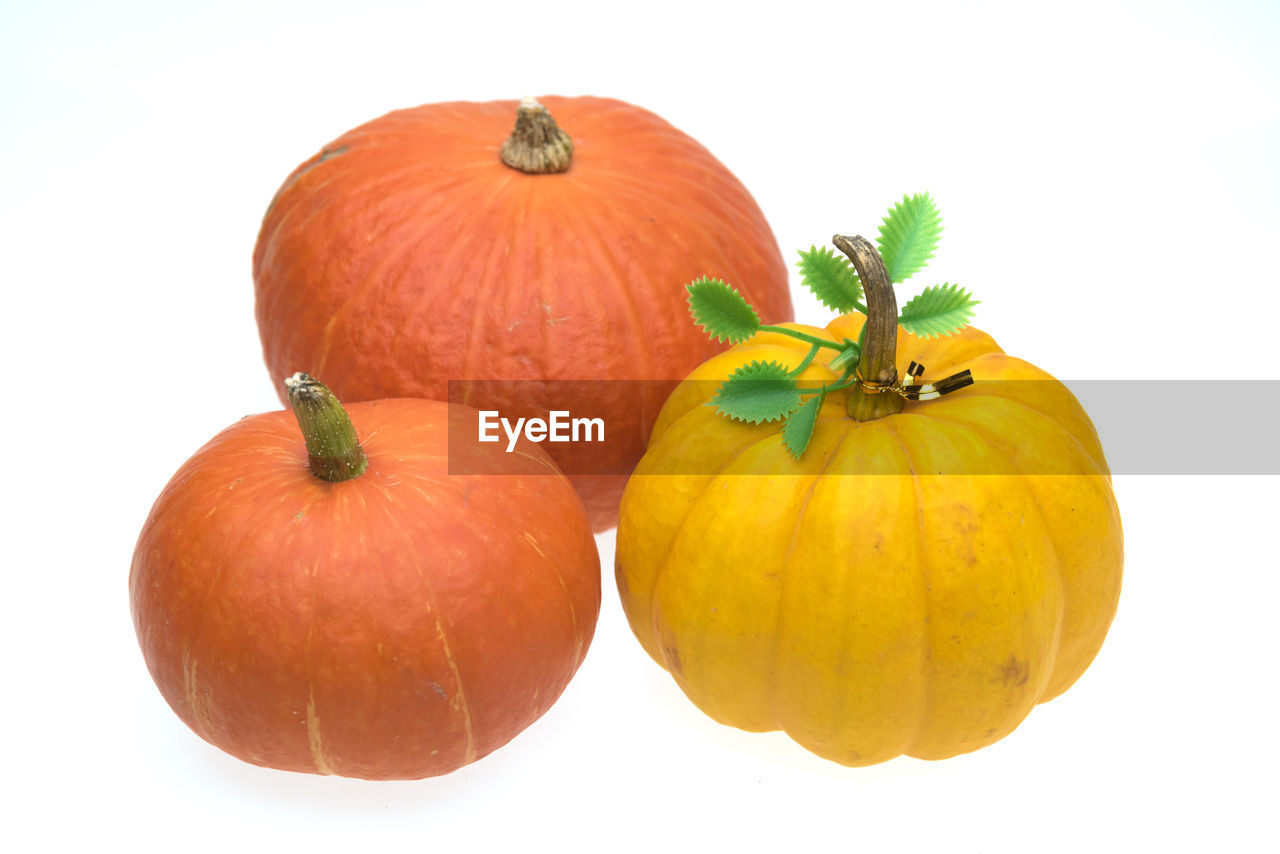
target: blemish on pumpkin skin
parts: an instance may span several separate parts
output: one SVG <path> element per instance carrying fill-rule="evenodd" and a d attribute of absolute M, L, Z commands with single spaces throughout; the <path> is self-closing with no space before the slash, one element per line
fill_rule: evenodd
<path fill-rule="evenodd" d="M 543 315 L 542 321 L 548 326 L 554 328 L 558 323 L 569 320 L 569 316 L 554 317 L 551 305 L 544 301 L 540 301 L 538 307 L 541 311 Z M 527 309 L 517 318 L 510 323 L 506 329 L 506 333 L 511 333 L 515 328 L 523 324 L 529 319 L 529 315 L 535 311 L 535 309 Z"/>
<path fill-rule="evenodd" d="M 682 666 L 678 652 L 674 647 L 664 647 L 663 651 L 665 660 L 671 673 L 675 675 L 680 675 Z"/>
<path fill-rule="evenodd" d="M 1027 683 L 1029 676 L 1029 664 L 1018 659 L 1012 654 L 1008 661 L 1001 666 L 1001 681 L 1006 686 L 1021 687 Z"/>
<path fill-rule="evenodd" d="M 530 544 L 539 555 L 545 559 L 547 556 L 540 547 L 534 535 L 530 532 L 525 531 L 524 536 L 525 540 Z"/>
<path fill-rule="evenodd" d="M 330 775 L 334 773 L 324 754 L 320 726 L 320 720 L 316 711 L 314 690 L 309 693 L 305 722 L 307 729 L 310 752 L 318 774 Z"/>

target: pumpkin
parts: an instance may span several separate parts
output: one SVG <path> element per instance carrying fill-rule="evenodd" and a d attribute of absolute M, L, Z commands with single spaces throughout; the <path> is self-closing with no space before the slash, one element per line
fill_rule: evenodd
<path fill-rule="evenodd" d="M 628 621 L 642 645 L 698 707 L 720 722 L 753 731 L 783 730 L 806 749 L 846 765 L 874 764 L 902 754 L 936 760 L 983 747 L 1009 734 L 1036 705 L 1064 692 L 1098 653 L 1117 606 L 1122 567 L 1122 531 L 1107 464 L 1092 423 L 1069 390 L 1044 371 L 1003 351 L 989 335 L 970 327 L 952 337 L 924 339 L 898 327 L 896 306 L 882 309 L 889 325 L 875 319 L 885 298 L 870 263 L 858 265 L 873 320 L 859 366 L 866 381 L 823 398 L 807 450 L 798 460 L 786 450 L 778 424 L 730 421 L 708 405 L 720 382 L 750 362 L 776 361 L 791 371 L 799 367 L 810 345 L 774 332 L 762 332 L 696 368 L 668 399 L 622 500 L 616 550 L 616 580 Z M 937 377 L 969 369 L 974 384 L 930 401 L 883 393 L 881 383 L 905 376 L 912 360 Z M 856 311 L 823 327 L 780 325 L 831 342 L 858 341 L 866 318 Z M 822 354 L 798 376 L 811 384 L 834 384 L 838 376 Z"/>
<path fill-rule="evenodd" d="M 447 473 L 449 422 L 473 416 L 446 402 L 408 399 L 352 404 L 347 415 L 323 386 L 301 375 L 291 383 L 298 424 L 288 411 L 246 417 L 217 435 L 178 470 L 157 500 L 137 541 L 129 581 L 132 616 L 147 666 L 167 703 L 196 734 L 242 760 L 277 769 L 373 779 L 410 779 L 443 774 L 481 758 L 510 740 L 551 707 L 581 663 L 593 636 L 600 600 L 599 559 L 582 505 L 567 480 L 535 445 L 509 455 L 478 445 L 453 452 L 488 456 L 469 461 L 473 472 L 487 465 L 491 475 Z"/>
<path fill-rule="evenodd" d="M 607 443 L 552 446 L 548 451 L 578 487 L 596 531 L 614 526 L 621 492 L 664 399 L 681 377 L 719 349 L 689 326 L 683 313 L 682 283 L 713 269 L 734 277 L 746 294 L 773 317 L 792 317 L 786 269 L 767 221 L 743 185 L 701 145 L 651 112 L 611 99 L 550 97 L 520 102 L 438 103 L 390 113 L 340 136 L 292 172 L 274 197 L 262 223 L 253 258 L 257 319 L 268 367 L 275 383 L 297 370 L 318 374 L 345 401 L 400 397 L 449 399 L 511 416 L 545 416 L 550 409 L 604 419 Z M 493 381 L 474 389 L 451 381 Z M 576 380 L 656 381 L 571 384 Z"/>

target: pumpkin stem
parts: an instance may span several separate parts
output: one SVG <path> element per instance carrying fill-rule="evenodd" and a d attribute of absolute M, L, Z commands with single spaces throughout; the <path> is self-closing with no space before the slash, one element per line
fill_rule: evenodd
<path fill-rule="evenodd" d="M 847 405 L 848 415 L 858 421 L 871 421 L 902 411 L 906 402 L 903 397 L 888 390 L 898 380 L 895 367 L 898 319 L 898 311 L 894 289 L 882 259 L 871 242 L 860 236 L 834 235 L 833 244 L 850 258 L 862 282 L 867 304 L 867 318 L 857 373 L 862 381 L 851 387 Z"/>
<path fill-rule="evenodd" d="M 511 135 L 501 146 L 500 155 L 504 164 L 527 174 L 547 174 L 565 172 L 570 168 L 574 144 L 568 134 L 559 128 L 552 116 L 536 99 L 526 96 L 518 106 L 515 127 Z"/>
<path fill-rule="evenodd" d="M 367 470 L 368 460 L 361 447 L 350 419 L 339 401 L 329 388 L 305 373 L 296 373 L 285 380 L 289 402 L 303 435 L 308 453 L 310 470 L 315 477 L 328 482 L 338 482 L 354 479 Z"/>

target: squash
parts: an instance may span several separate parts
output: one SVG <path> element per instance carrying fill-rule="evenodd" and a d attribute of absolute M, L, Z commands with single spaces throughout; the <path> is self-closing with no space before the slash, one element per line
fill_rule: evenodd
<path fill-rule="evenodd" d="M 1122 530 L 1107 463 L 1092 424 L 1070 391 L 1044 371 L 1003 351 L 989 335 L 970 327 L 950 338 L 919 338 L 898 327 L 892 289 L 864 240 L 854 262 L 866 290 L 871 323 L 859 367 L 863 381 L 823 397 L 808 447 L 798 460 L 786 450 L 777 424 L 732 422 L 707 405 L 721 382 L 745 365 L 773 360 L 792 371 L 800 367 L 809 345 L 773 331 L 762 332 L 696 368 L 668 399 L 621 503 L 615 575 L 627 619 L 642 645 L 701 710 L 721 722 L 751 731 L 783 730 L 809 751 L 846 765 L 866 765 L 904 754 L 934 760 L 977 749 L 1009 734 L 1037 704 L 1062 694 L 1097 654 L 1116 610 L 1122 571 Z M 969 369 L 975 383 L 930 401 L 883 393 L 913 360 L 938 376 Z M 857 341 L 867 320 L 856 311 L 822 327 L 780 325 L 828 342 Z M 811 385 L 836 382 L 829 355 L 819 355 L 798 377 Z"/>
<path fill-rule="evenodd" d="M 448 399 L 511 416 L 543 416 L 556 409 L 604 419 L 607 443 L 549 446 L 549 452 L 578 488 L 597 531 L 614 526 L 620 494 L 664 399 L 682 376 L 719 349 L 686 323 L 680 289 L 690 278 L 715 269 L 733 277 L 770 317 L 791 318 L 787 271 L 767 221 L 743 185 L 701 145 L 649 111 L 612 99 L 547 97 L 540 100 L 438 103 L 390 113 L 342 135 L 296 169 L 277 192 L 264 218 L 253 256 L 257 319 L 266 362 L 274 383 L 301 369 L 320 375 L 346 401 L 401 397 Z M 462 380 L 494 381 L 470 388 Z"/>
<path fill-rule="evenodd" d="M 480 445 L 453 451 L 486 456 L 469 464 L 493 474 L 449 475 L 446 439 L 450 421 L 470 421 L 474 414 L 444 402 L 411 399 L 357 403 L 344 410 L 322 385 L 301 374 L 289 382 L 294 410 L 246 417 L 220 433 L 177 470 L 150 512 L 136 546 L 129 581 L 132 616 L 147 666 L 165 700 L 196 734 L 243 761 L 278 769 L 373 779 L 410 779 L 443 774 L 476 760 L 506 743 L 551 707 L 578 668 L 591 642 L 600 604 L 599 557 L 579 498 L 548 457 L 531 444 L 510 455 Z"/>

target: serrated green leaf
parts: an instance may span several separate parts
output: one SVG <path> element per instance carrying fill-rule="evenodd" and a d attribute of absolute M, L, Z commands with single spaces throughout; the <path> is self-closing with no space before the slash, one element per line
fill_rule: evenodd
<path fill-rule="evenodd" d="M 950 335 L 967 326 L 974 306 L 980 303 L 968 292 L 958 285 L 945 284 L 928 287 L 904 306 L 900 312 L 899 322 L 909 333 L 925 338 Z"/>
<path fill-rule="evenodd" d="M 934 255 L 942 229 L 940 213 L 927 193 L 904 196 L 903 201 L 890 209 L 879 230 L 878 248 L 892 283 L 899 283 L 925 267 L 927 263 Z"/>
<path fill-rule="evenodd" d="M 796 410 L 789 415 L 782 429 L 783 444 L 796 461 L 802 456 L 809 442 L 825 397 L 822 392 L 809 398 Z"/>
<path fill-rule="evenodd" d="M 760 318 L 750 304 L 733 288 L 721 280 L 703 277 L 687 285 L 689 308 L 695 322 L 715 340 L 736 344 L 751 337 L 760 325 Z"/>
<path fill-rule="evenodd" d="M 776 361 L 754 361 L 735 371 L 720 387 L 716 395 L 708 404 L 716 407 L 720 413 L 732 419 L 757 424 L 782 418 L 802 404 L 796 380 L 790 376 L 787 368 Z"/>
<path fill-rule="evenodd" d="M 825 306 L 842 313 L 862 308 L 863 291 L 859 278 L 848 260 L 826 247 L 811 246 L 808 251 L 799 250 L 800 260 L 797 264 L 801 274 L 801 281 Z"/>

